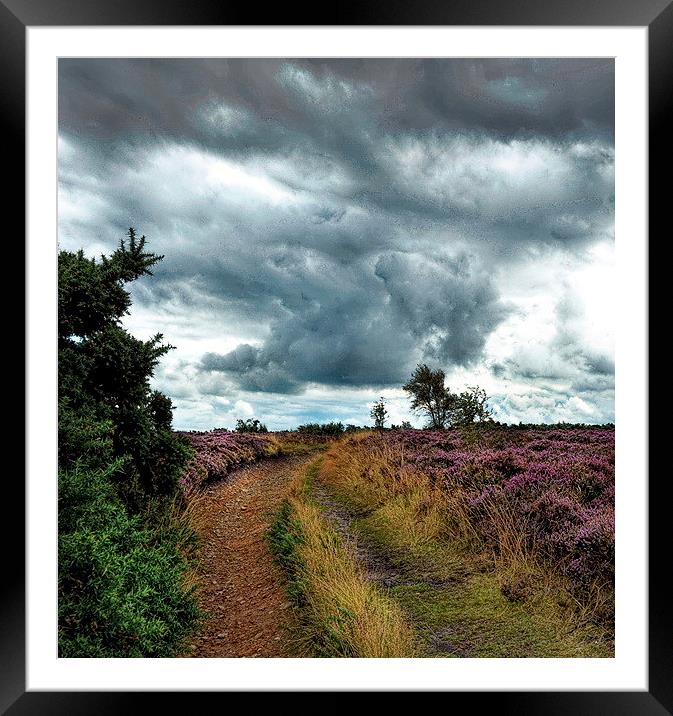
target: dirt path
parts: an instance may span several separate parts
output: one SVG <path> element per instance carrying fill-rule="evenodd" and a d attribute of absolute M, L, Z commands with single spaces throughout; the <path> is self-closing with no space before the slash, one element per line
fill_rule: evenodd
<path fill-rule="evenodd" d="M 327 489 L 317 482 L 313 482 L 312 490 L 313 498 L 324 508 L 323 515 L 340 537 L 345 546 L 362 566 L 368 580 L 386 588 L 407 583 L 400 572 L 387 556 L 355 535 L 352 528 L 352 522 L 362 515 L 353 510 L 348 509 L 333 498 Z"/>
<path fill-rule="evenodd" d="M 281 624 L 291 618 L 290 605 L 285 599 L 280 570 L 273 564 L 266 540 L 267 530 L 288 490 L 291 476 L 315 456 L 302 456 L 268 460 L 240 469 L 225 481 L 212 484 L 207 491 L 198 531 L 203 543 L 201 571 L 201 608 L 211 615 L 189 647 L 188 655 L 195 657 L 287 657 Z"/>

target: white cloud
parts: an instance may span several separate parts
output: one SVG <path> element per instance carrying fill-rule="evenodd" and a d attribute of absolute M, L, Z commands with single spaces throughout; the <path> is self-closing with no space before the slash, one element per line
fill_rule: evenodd
<path fill-rule="evenodd" d="M 250 128 L 250 125 L 256 123 L 255 118 L 247 111 L 239 107 L 235 107 L 221 102 L 209 102 L 197 113 L 197 121 L 200 120 L 204 122 L 217 132 L 227 135 L 238 134 L 245 130 Z"/>
<path fill-rule="evenodd" d="M 424 136 L 391 136 L 379 147 L 378 158 L 396 183 L 400 191 L 447 210 L 456 209 L 483 219 L 504 220 L 523 220 L 530 215 L 551 212 L 551 217 L 560 213 L 561 229 L 564 222 L 575 222 L 574 230 L 590 233 L 595 229 L 586 218 L 577 219 L 566 212 L 599 202 L 608 204 L 613 193 L 613 178 L 610 172 L 598 172 L 599 167 L 613 167 L 614 160 L 609 147 L 596 143 L 592 145 L 551 141 L 537 138 L 507 141 L 474 136 L 443 134 L 431 134 Z"/>
<path fill-rule="evenodd" d="M 239 413 L 246 417 L 253 416 L 255 412 L 252 405 L 246 401 L 242 400 L 237 400 L 234 405 L 235 410 Z"/>

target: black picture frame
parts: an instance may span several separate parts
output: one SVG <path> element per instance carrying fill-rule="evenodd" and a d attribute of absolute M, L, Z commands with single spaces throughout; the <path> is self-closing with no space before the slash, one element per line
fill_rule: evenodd
<path fill-rule="evenodd" d="M 26 30 L 28 26 L 171 25 L 175 26 L 312 25 L 595 26 L 648 26 L 649 35 L 649 227 L 657 226 L 657 215 L 664 213 L 669 185 L 670 130 L 667 126 L 673 95 L 673 0 L 565 0 L 547 4 L 536 0 L 457 0 L 440 5 L 436 0 L 389 0 L 385 3 L 348 0 L 319 12 L 294 5 L 279 4 L 263 10 L 250 4 L 229 5 L 209 0 L 0 0 L 0 123 L 4 124 L 4 174 L 11 179 L 4 188 L 5 221 L 13 223 L 13 232 L 6 231 L 6 245 L 12 238 L 17 256 L 8 260 L 25 263 L 22 243 L 14 237 L 25 236 L 24 214 L 16 208 L 25 203 L 25 166 Z M 666 469 L 649 479 L 649 638 L 648 691 L 546 692 L 451 692 L 447 708 L 456 709 L 466 698 L 471 706 L 500 714 L 647 715 L 673 714 L 673 613 L 666 588 L 670 570 L 670 536 L 666 487 Z M 195 696 L 227 697 L 227 693 L 26 692 L 25 651 L 25 560 L 15 541 L 21 530 L 3 519 L 4 570 L 0 622 L 0 712 L 16 716 L 27 714 L 115 714 L 160 708 L 157 699 L 168 696 L 173 707 L 193 709 Z M 17 515 L 25 499 L 23 485 L 6 470 L 4 500 Z M 23 359 L 18 338 L 12 351 Z M 17 432 L 24 421 L 13 411 Z M 650 277 L 651 261 L 648 270 L 648 286 L 656 285 Z M 266 21 L 258 23 L 261 12 Z"/>

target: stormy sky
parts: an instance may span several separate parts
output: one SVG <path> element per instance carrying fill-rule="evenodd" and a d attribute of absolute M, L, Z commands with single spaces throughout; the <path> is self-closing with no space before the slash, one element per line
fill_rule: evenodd
<path fill-rule="evenodd" d="M 59 248 L 95 255 L 112 252 L 130 225 L 147 236 L 150 249 L 166 256 L 153 273 L 131 285 L 134 305 L 125 325 L 141 339 L 160 331 L 176 349 L 162 359 L 153 383 L 175 402 L 174 426 L 183 430 L 233 426 L 237 417 L 259 417 L 273 430 L 326 419 L 368 425 L 371 402 L 384 395 L 392 421 L 423 425 L 422 417 L 412 415 L 401 387 L 419 361 L 443 369 L 454 392 L 475 384 L 487 389 L 495 419 L 508 422 L 605 422 L 614 420 L 614 62 L 601 59 L 345 59 L 339 60 L 273 59 L 63 59 L 59 60 Z"/>

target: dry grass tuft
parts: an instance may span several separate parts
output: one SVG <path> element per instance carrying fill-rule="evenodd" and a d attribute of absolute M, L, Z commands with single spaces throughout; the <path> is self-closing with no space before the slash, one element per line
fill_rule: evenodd
<path fill-rule="evenodd" d="M 343 546 L 339 537 L 326 523 L 319 508 L 307 496 L 306 475 L 299 475 L 294 493 L 284 506 L 271 529 L 270 538 L 277 559 L 288 572 L 288 593 L 299 610 L 302 629 L 297 641 L 298 650 L 320 656 L 339 657 L 410 657 L 418 655 L 413 631 L 407 624 L 400 607 L 376 586 L 368 582 L 359 564 Z"/>

